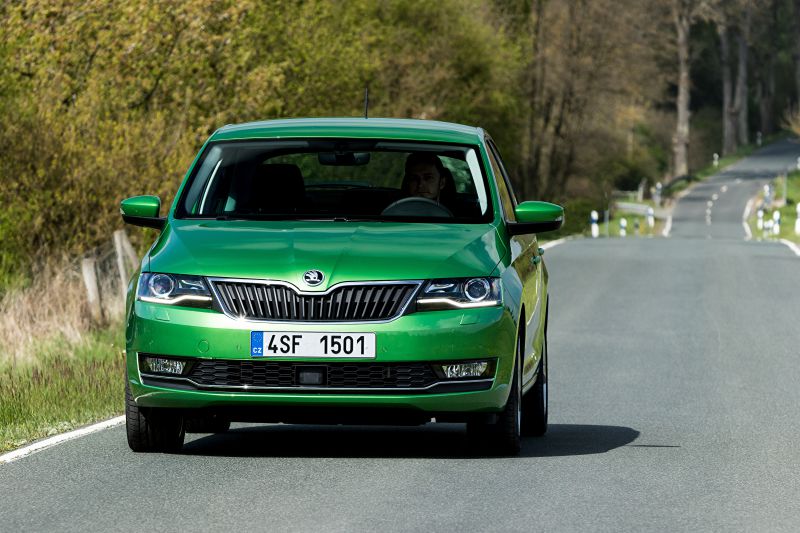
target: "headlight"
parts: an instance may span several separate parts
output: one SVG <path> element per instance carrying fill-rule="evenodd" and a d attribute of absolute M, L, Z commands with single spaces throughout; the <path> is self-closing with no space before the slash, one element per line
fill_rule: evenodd
<path fill-rule="evenodd" d="M 416 302 L 419 310 L 457 309 L 496 306 L 502 304 L 501 293 L 501 286 L 499 278 L 456 278 L 454 279 L 442 279 L 432 280 L 427 283 L 417 298 Z"/>
<path fill-rule="evenodd" d="M 198 307 L 210 307 L 212 300 L 211 294 L 203 278 L 198 276 L 157 273 L 143 273 L 139 280 L 137 299 L 147 302 Z"/>

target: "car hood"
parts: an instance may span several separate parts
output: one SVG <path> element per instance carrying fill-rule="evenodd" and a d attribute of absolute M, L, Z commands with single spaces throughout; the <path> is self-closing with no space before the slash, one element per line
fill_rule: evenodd
<path fill-rule="evenodd" d="M 492 272 L 505 253 L 505 248 L 498 236 L 495 227 L 488 224 L 473 225 L 459 224 L 307 221 L 260 221 L 172 220 L 150 253 L 149 271 L 223 277 L 285 280 L 304 290 L 323 291 L 334 284 L 346 281 L 418 279 L 453 277 L 485 276 Z M 321 285 L 310 289 L 302 280 L 304 272 L 313 269 L 320 270 L 326 277 Z"/>

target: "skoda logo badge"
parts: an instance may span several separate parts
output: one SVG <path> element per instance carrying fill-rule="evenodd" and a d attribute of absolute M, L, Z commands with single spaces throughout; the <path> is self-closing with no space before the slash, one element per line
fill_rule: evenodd
<path fill-rule="evenodd" d="M 321 271 L 317 270 L 309 270 L 304 273 L 303 279 L 306 284 L 310 286 L 317 286 L 321 284 L 324 279 L 324 275 Z"/>

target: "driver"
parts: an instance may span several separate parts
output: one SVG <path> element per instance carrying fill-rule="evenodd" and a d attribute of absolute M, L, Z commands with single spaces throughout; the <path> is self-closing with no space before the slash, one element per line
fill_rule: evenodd
<path fill-rule="evenodd" d="M 446 184 L 445 169 L 439 157 L 432 153 L 419 152 L 408 155 L 405 164 L 405 174 L 403 182 L 403 189 L 409 196 L 426 198 L 434 201 L 439 202 L 442 191 Z"/>

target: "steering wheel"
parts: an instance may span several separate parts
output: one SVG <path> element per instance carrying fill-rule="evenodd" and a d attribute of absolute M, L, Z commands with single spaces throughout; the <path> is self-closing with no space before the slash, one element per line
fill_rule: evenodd
<path fill-rule="evenodd" d="M 441 217 L 453 217 L 452 212 L 444 206 L 433 200 L 422 197 L 408 197 L 396 201 L 389 205 L 382 211 L 381 215 L 388 216 L 418 216 Z"/>

